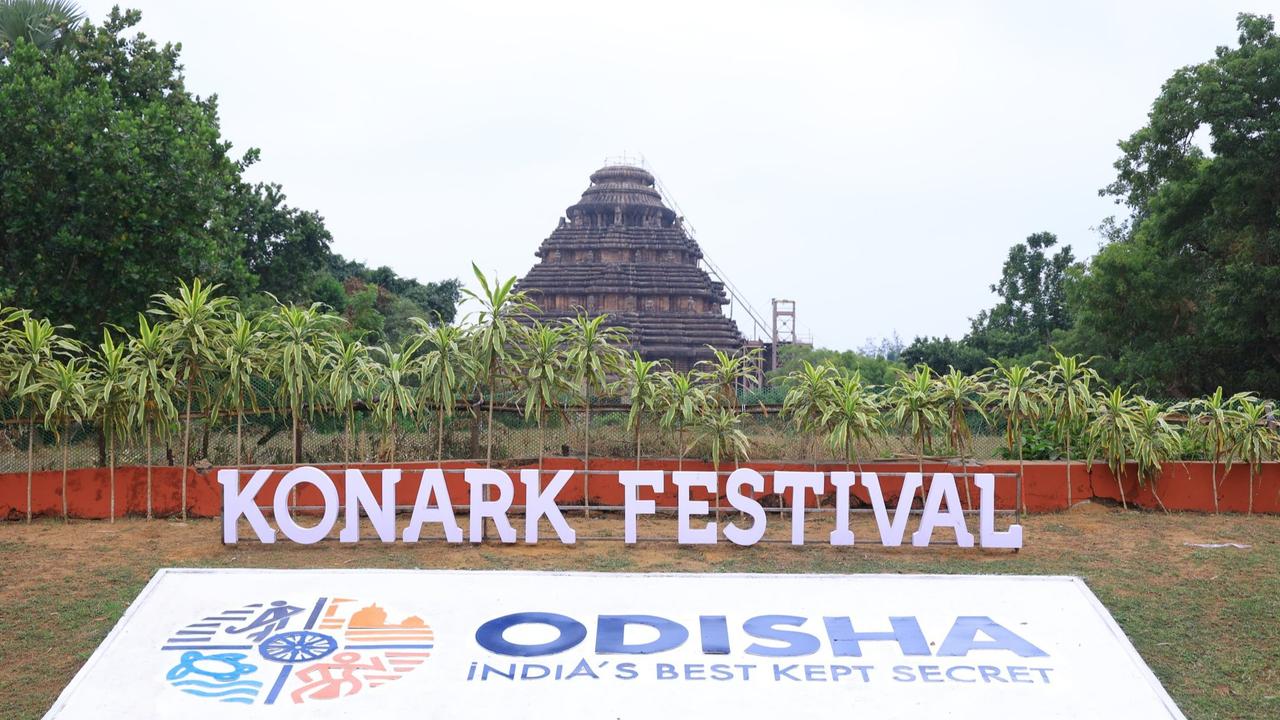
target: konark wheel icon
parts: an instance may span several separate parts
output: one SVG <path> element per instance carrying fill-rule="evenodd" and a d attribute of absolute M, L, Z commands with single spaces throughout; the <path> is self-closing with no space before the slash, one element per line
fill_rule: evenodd
<path fill-rule="evenodd" d="M 269 638 L 260 645 L 259 650 L 263 657 L 281 663 L 294 663 L 314 661 L 330 655 L 337 649 L 337 641 L 329 635 L 305 630 L 280 633 Z"/>

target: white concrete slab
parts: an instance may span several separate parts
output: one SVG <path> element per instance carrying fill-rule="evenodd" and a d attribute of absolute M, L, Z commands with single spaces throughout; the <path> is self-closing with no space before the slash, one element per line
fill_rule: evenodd
<path fill-rule="evenodd" d="M 353 570 L 161 570 L 51 708 L 46 718 L 393 718 L 674 718 L 722 715 L 735 718 L 868 717 L 1182 718 L 1181 714 L 1105 609 L 1079 578 L 1008 576 L 656 574 Z"/>

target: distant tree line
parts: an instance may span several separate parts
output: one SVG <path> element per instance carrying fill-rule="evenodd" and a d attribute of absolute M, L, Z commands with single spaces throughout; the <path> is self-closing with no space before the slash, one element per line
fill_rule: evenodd
<path fill-rule="evenodd" d="M 1240 14 L 1236 47 L 1218 47 L 1212 60 L 1178 69 L 1164 84 L 1143 127 L 1121 142 L 1115 181 L 1100 191 L 1126 209 L 1128 217 L 1101 222 L 1104 247 L 1087 262 L 1077 262 L 1068 247 L 1053 250 L 1057 240 L 1051 233 L 1037 233 L 1011 249 L 999 281 L 992 287 L 1000 302 L 972 319 L 970 332 L 958 339 L 918 336 L 901 354 L 905 365 L 924 363 L 940 373 L 951 367 L 974 373 L 992 358 L 1026 363 L 1053 358 L 1053 347 L 1095 358 L 1092 365 L 1110 381 L 1168 397 L 1205 396 L 1221 385 L 1230 392 L 1255 391 L 1267 397 L 1280 397 L 1280 81 L 1280 42 L 1272 17 Z"/>
<path fill-rule="evenodd" d="M 352 334 L 395 342 L 410 333 L 414 316 L 452 322 L 461 285 L 455 280 L 423 284 L 384 267 L 372 269 L 331 252 L 332 237 L 319 213 L 290 207 L 279 184 L 247 182 L 244 172 L 260 158 L 255 148 L 236 158 L 220 132 L 216 97 L 201 98 L 186 89 L 177 44 L 160 44 L 133 30 L 140 20 L 139 12 L 114 9 L 100 27 L 86 22 L 74 3 L 0 0 L 0 302 L 73 326 L 76 339 L 87 342 L 99 336 L 104 326 L 129 326 L 154 294 L 174 285 L 179 278 L 200 277 L 224 285 L 228 292 L 262 303 L 266 291 L 286 303 L 322 302 L 347 319 Z"/>

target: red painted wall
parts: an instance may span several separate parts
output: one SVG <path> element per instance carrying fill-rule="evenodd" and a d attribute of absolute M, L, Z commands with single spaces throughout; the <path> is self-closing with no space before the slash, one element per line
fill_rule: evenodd
<path fill-rule="evenodd" d="M 1214 511 L 1210 464 L 1201 462 L 1169 463 L 1155 486 L 1139 487 L 1131 467 L 1123 482 L 1125 498 L 1132 504 L 1149 509 L 1160 508 L 1157 496 L 1169 510 Z M 69 514 L 79 518 L 107 518 L 111 513 L 109 472 L 104 468 L 71 469 L 66 476 Z M 1025 504 L 1032 513 L 1066 509 L 1066 463 L 1057 462 L 1027 462 L 1024 488 Z M 1106 465 L 1096 464 L 1090 473 L 1081 462 L 1072 465 L 1072 499 L 1076 502 L 1087 499 L 1120 501 L 1120 487 Z M 143 467 L 124 467 L 115 469 L 116 515 L 144 515 L 147 503 L 147 470 Z M 615 471 L 636 469 L 634 461 L 596 458 L 589 486 L 591 505 L 622 505 L 623 495 Z M 222 503 L 222 488 L 216 481 L 216 468 L 203 473 L 191 468 L 187 474 L 188 510 L 196 517 L 218 516 Z M 181 509 L 181 468 L 153 467 L 151 493 L 153 512 L 159 516 L 177 515 Z M 1219 467 L 1219 506 L 1222 511 L 1243 512 L 1248 508 L 1249 474 L 1247 466 L 1236 464 L 1225 478 Z M 35 472 L 32 484 L 32 512 L 37 515 L 61 514 L 61 472 Z M 1280 513 L 1280 463 L 1266 463 L 1254 482 L 1254 512 Z M 0 518 L 16 519 L 26 514 L 26 473 L 0 474 Z M 879 472 L 887 503 L 896 503 L 902 473 L 917 470 L 914 463 L 880 462 L 863 464 L 862 470 Z M 1006 474 L 997 476 L 997 508 L 1010 509 L 1014 506 L 1016 463 L 992 463 L 967 469 Z M 397 504 L 411 505 L 416 497 L 422 469 L 436 467 L 435 463 L 400 463 L 404 475 L 397 488 Z M 469 489 L 460 472 L 445 474 L 451 500 L 455 506 L 467 505 Z M 584 496 L 583 475 L 577 472 L 557 498 L 562 505 L 581 504 Z M 772 487 L 770 473 L 776 470 L 813 470 L 812 464 L 753 462 L 745 465 L 765 474 L 767 488 Z M 926 486 L 930 472 L 953 472 L 961 486 L 961 499 L 966 500 L 960 464 L 925 463 Z M 277 483 L 289 467 L 278 467 L 258 498 L 260 505 L 270 505 Z M 556 458 L 545 460 L 545 470 L 582 469 L 581 460 Z M 675 507 L 676 489 L 668 477 L 664 492 L 656 496 L 659 507 Z M 319 505 L 320 495 L 306 484 L 299 489 L 297 505 Z M 669 472 L 678 468 L 676 460 L 645 460 L 641 468 Z M 686 460 L 684 470 L 712 470 L 708 462 Z M 445 462 L 446 470 L 482 466 L 472 461 Z M 806 497 L 807 504 L 832 504 L 830 484 L 823 498 Z M 322 466 L 340 481 L 344 466 Z M 826 472 L 845 470 L 844 465 L 822 464 L 817 469 Z M 866 491 L 858 486 L 853 492 L 859 502 L 867 503 Z M 968 483 L 974 505 L 978 500 L 978 490 Z M 387 465 L 359 465 L 364 470 L 379 470 Z M 722 466 L 721 487 L 732 466 Z M 517 476 L 517 503 L 524 494 Z M 531 464 L 510 466 L 510 470 L 537 467 Z M 778 501 L 763 492 L 766 504 Z M 370 487 L 378 488 L 376 478 L 370 475 Z M 642 489 L 641 498 L 654 496 Z"/>

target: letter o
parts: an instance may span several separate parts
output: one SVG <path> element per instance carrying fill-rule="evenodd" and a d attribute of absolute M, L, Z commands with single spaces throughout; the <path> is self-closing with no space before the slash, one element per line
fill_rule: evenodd
<path fill-rule="evenodd" d="M 274 517 L 277 524 L 286 537 L 300 544 L 312 544 L 324 539 L 330 532 L 338 516 L 339 506 L 339 498 L 335 483 L 324 471 L 312 466 L 302 466 L 289 471 L 277 486 L 274 497 Z M 308 528 L 302 526 L 295 522 L 289 512 L 289 493 L 297 486 L 304 483 L 313 484 L 322 494 L 324 505 L 322 517 L 315 526 Z"/>
<path fill-rule="evenodd" d="M 572 618 L 557 613 L 535 612 L 523 612 L 496 618 L 485 623 L 478 628 L 475 638 L 478 644 L 491 652 L 502 655 L 521 657 L 529 657 L 554 654 L 566 651 L 576 646 L 584 640 L 587 633 L 585 626 Z M 557 628 L 559 636 L 550 642 L 533 645 L 516 644 L 504 639 L 505 630 L 523 624 L 542 624 Z"/>

